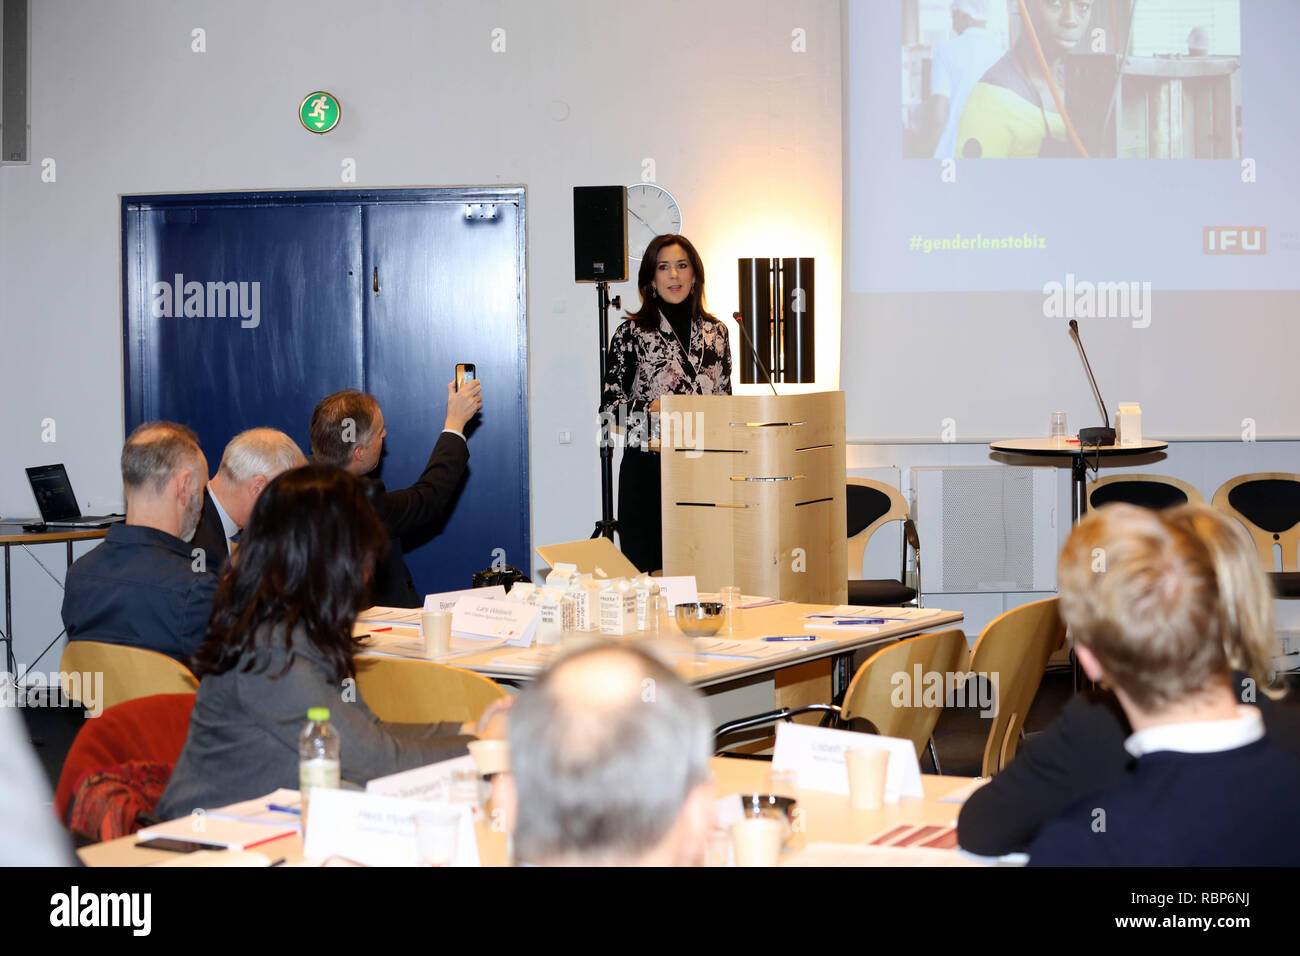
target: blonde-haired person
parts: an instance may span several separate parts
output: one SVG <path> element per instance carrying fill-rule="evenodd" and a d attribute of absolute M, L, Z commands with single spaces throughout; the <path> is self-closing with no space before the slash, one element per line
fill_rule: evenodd
<path fill-rule="evenodd" d="M 1282 654 L 1275 627 L 1273 591 L 1260 566 L 1257 549 L 1242 525 L 1232 518 L 1205 505 L 1184 505 L 1164 513 L 1169 521 L 1184 524 L 1197 534 L 1210 550 L 1220 594 L 1220 610 L 1223 617 L 1223 651 L 1232 670 L 1242 675 L 1237 682 L 1243 702 L 1253 702 L 1254 695 L 1261 693 L 1274 700 L 1283 698 L 1285 691 L 1274 669 L 1273 661 Z"/>
<path fill-rule="evenodd" d="M 1082 796 L 1120 781 L 1133 766 L 1134 758 L 1123 746 L 1133 730 L 1114 691 L 1105 690 L 1073 696 L 1057 719 L 1027 742 L 997 777 L 966 800 L 959 818 L 959 840 L 964 849 L 984 855 L 999 855 L 1025 849 L 1045 824 Z M 1231 682 L 1240 703 L 1258 705 L 1269 735 L 1286 748 L 1300 754 L 1300 708 L 1294 698 L 1276 701 L 1283 693 L 1270 684 L 1271 657 L 1277 653 L 1272 594 L 1251 540 L 1234 520 L 1204 506 L 1187 506 L 1164 512 L 1165 520 L 1191 528 L 1208 548 L 1215 571 L 1224 655 L 1234 672 Z"/>
<path fill-rule="evenodd" d="M 1294 795 L 1300 791 L 1300 757 L 1267 735 L 1258 708 L 1241 704 L 1234 692 L 1228 647 L 1237 643 L 1228 633 L 1214 551 L 1190 519 L 1127 505 L 1112 505 L 1091 514 L 1073 530 L 1057 563 L 1061 608 L 1081 666 L 1091 679 L 1111 685 L 1133 732 L 1123 745 L 1137 759 L 1132 770 L 1106 788 L 1074 802 L 1058 818 L 1045 825 L 1029 848 L 1031 865 L 1300 865 L 1300 817 L 1293 810 Z"/>

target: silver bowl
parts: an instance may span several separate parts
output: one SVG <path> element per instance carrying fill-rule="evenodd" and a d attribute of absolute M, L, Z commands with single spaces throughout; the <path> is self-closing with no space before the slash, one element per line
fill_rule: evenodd
<path fill-rule="evenodd" d="M 720 630 L 725 619 L 725 605 L 719 602 L 681 603 L 675 606 L 675 617 L 677 625 L 684 634 L 693 637 L 709 636 L 715 634 Z"/>

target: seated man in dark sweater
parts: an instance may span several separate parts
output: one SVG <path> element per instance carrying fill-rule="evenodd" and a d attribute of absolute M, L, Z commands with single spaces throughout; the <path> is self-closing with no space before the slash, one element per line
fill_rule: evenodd
<path fill-rule="evenodd" d="M 66 576 L 62 617 L 70 640 L 87 640 L 130 645 L 162 653 L 185 662 L 204 640 L 218 576 L 193 554 L 190 542 L 200 517 L 208 466 L 193 431 L 182 425 L 163 421 L 141 424 L 127 439 L 120 459 L 126 506 L 126 521 L 110 528 L 104 541 L 73 564 Z"/>
<path fill-rule="evenodd" d="M 1135 759 L 1123 746 L 1133 730 L 1113 690 L 1077 694 L 1051 724 L 1022 745 L 1012 762 L 964 802 L 957 825 L 961 848 L 980 855 L 997 856 L 1025 849 L 1043 826 L 1079 798 L 1119 782 L 1132 768 Z M 1258 705 L 1268 735 L 1294 753 L 1300 753 L 1300 706 L 1293 695 L 1285 698 L 1280 688 L 1271 687 L 1273 660 L 1280 652 L 1274 622 L 1272 589 L 1262 573 L 1256 546 L 1236 519 L 1206 507 L 1182 507 L 1167 513 L 1172 520 L 1187 522 L 1209 548 L 1215 564 L 1225 652 L 1234 671 L 1232 687 L 1240 703 Z"/>
<path fill-rule="evenodd" d="M 1029 847 L 1030 865 L 1300 865 L 1300 816 L 1294 812 L 1294 794 L 1300 790 L 1300 758 L 1266 734 L 1258 708 L 1238 703 L 1224 637 L 1226 623 L 1213 555 L 1190 521 L 1127 505 L 1112 505 L 1092 513 L 1072 531 L 1057 566 L 1062 612 L 1082 667 L 1091 679 L 1111 685 L 1133 732 L 1124 745 L 1136 761 L 1131 771 L 1113 784 L 1070 805 L 1057 819 L 1045 826 Z"/>
<path fill-rule="evenodd" d="M 381 481 L 367 478 L 369 497 L 390 536 L 389 551 L 374 570 L 373 603 L 393 607 L 417 607 L 424 603 L 403 558 L 402 536 L 424 532 L 445 518 L 457 489 L 466 472 L 469 453 L 463 429 L 481 407 L 481 384 L 477 380 L 468 382 L 458 391 L 449 382 L 447 410 L 443 429 L 421 476 L 412 487 L 389 492 Z M 374 396 L 355 390 L 343 390 L 320 400 L 313 413 L 310 426 L 311 449 L 315 461 L 341 468 L 358 477 L 366 476 L 379 465 L 386 431 L 382 410 Z"/>

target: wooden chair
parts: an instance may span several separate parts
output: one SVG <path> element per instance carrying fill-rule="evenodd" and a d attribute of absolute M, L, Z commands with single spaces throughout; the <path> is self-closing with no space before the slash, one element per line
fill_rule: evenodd
<path fill-rule="evenodd" d="M 917 706 L 917 700 L 926 701 L 925 684 L 914 686 L 919 675 L 939 674 L 945 687 L 951 683 L 946 676 L 965 673 L 969 653 L 965 635 L 959 628 L 906 638 L 872 654 L 856 672 L 846 691 L 840 714 L 842 720 L 863 719 L 868 721 L 879 735 L 912 739 L 919 759 L 928 744 L 936 772 L 941 772 L 932 739 L 934 728 L 944 708 L 945 696 L 941 688 L 936 704 L 932 699 Z M 894 675 L 907 674 L 906 688 L 911 692 L 900 705 L 896 699 L 898 685 Z"/>
<path fill-rule="evenodd" d="M 1300 550 L 1300 473 L 1254 473 L 1239 476 L 1227 481 L 1216 490 L 1212 500 L 1212 507 L 1234 517 L 1242 523 L 1255 542 L 1263 568 L 1270 576 L 1276 595 L 1281 598 L 1300 598 L 1300 566 L 1297 561 Z M 1280 547 L 1280 572 L 1276 571 L 1277 563 L 1274 551 Z"/>
<path fill-rule="evenodd" d="M 1168 476 L 1140 473 L 1109 475 L 1088 483 L 1087 488 L 1088 507 L 1094 509 L 1113 502 L 1122 502 L 1159 510 L 1185 504 L 1204 505 L 1203 496 L 1195 487 L 1184 481 Z"/>
<path fill-rule="evenodd" d="M 983 758 L 982 775 L 990 776 L 1001 770 L 1014 756 L 1027 714 L 1036 695 L 1049 658 L 1065 639 L 1065 626 L 1059 611 L 1059 596 L 1024 605 L 1006 612 L 989 623 L 981 633 L 972 651 L 969 680 L 979 679 L 980 675 L 993 675 L 996 679 L 994 690 L 994 712 Z"/>
<path fill-rule="evenodd" d="M 506 691 L 492 680 L 467 670 L 431 661 L 390 658 L 361 658 L 356 661 L 358 690 L 374 714 L 386 722 L 424 723 L 476 721 L 491 702 L 505 696 Z"/>
<path fill-rule="evenodd" d="M 186 666 L 172 658 L 157 652 L 124 645 L 85 640 L 72 640 L 67 644 L 60 661 L 60 682 L 65 696 L 86 705 L 83 675 L 101 673 L 103 682 L 101 699 L 95 703 L 105 709 L 127 701 L 160 694 L 196 693 L 198 681 Z"/>
<path fill-rule="evenodd" d="M 880 606 L 901 605 L 916 601 L 920 606 L 920 544 L 907 502 L 900 491 L 885 483 L 864 478 L 848 477 L 846 481 L 847 557 L 850 579 L 848 583 L 848 603 L 854 605 Z M 864 554 L 868 540 L 882 525 L 895 520 L 904 522 L 899 579 L 855 580 L 854 576 L 861 573 Z M 916 589 L 905 584 L 907 549 L 910 543 L 916 556 Z"/>

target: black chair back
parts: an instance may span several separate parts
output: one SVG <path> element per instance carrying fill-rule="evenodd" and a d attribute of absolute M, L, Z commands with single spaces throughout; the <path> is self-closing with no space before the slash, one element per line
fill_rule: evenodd
<path fill-rule="evenodd" d="M 1300 482 L 1282 479 L 1260 479 L 1242 483 L 1231 490 L 1227 495 L 1229 504 L 1256 525 L 1273 534 L 1280 534 L 1295 526 L 1300 520 Z"/>
<path fill-rule="evenodd" d="M 892 503 L 889 496 L 877 489 L 849 483 L 846 487 L 847 536 L 851 538 L 865 530 L 868 526 L 890 510 Z"/>
<path fill-rule="evenodd" d="M 1101 485 L 1092 492 L 1089 499 L 1089 507 L 1096 508 L 1114 502 L 1126 503 L 1156 510 L 1161 510 L 1186 504 L 1188 500 L 1186 493 L 1176 486 L 1153 481 L 1118 481 Z"/>

